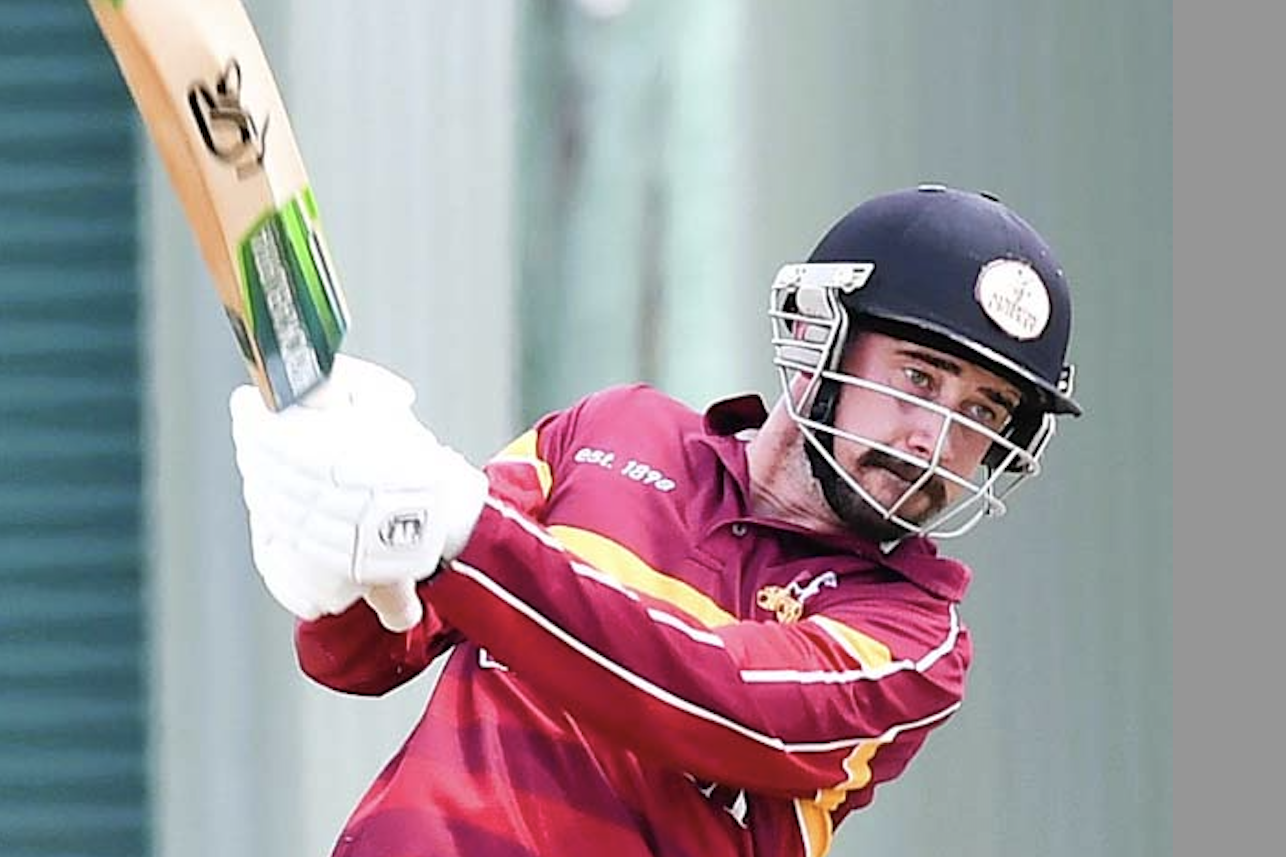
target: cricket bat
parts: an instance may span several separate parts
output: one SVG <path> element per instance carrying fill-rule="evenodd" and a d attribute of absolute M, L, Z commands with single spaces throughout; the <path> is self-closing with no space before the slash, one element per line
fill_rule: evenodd
<path fill-rule="evenodd" d="M 348 310 L 332 267 L 315 200 L 282 98 L 254 27 L 240 0 L 88 0 L 177 194 L 218 293 L 250 375 L 269 408 L 279 411 L 297 401 L 327 378 L 349 324 Z"/>
<path fill-rule="evenodd" d="M 165 167 L 204 257 L 250 375 L 269 409 L 287 408 L 320 387 L 330 373 L 349 324 L 347 308 L 332 267 L 313 194 L 283 101 L 254 26 L 240 0 L 87 0 Z M 372 588 L 365 598 L 389 630 L 405 631 L 419 622 L 423 611 L 412 582 Z"/>

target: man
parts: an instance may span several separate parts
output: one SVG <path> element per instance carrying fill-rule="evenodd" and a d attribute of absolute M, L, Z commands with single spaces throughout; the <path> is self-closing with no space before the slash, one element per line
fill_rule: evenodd
<path fill-rule="evenodd" d="M 234 392 L 231 409 L 257 568 L 276 598 L 297 616 L 296 649 L 303 672 L 340 692 L 381 695 L 414 677 L 439 655 L 449 657 L 422 720 L 370 788 L 335 847 L 337 857 L 432 855 L 822 855 L 842 820 L 871 801 L 876 786 L 899 775 L 929 735 L 960 707 L 972 646 L 957 608 L 971 577 L 965 565 L 939 555 L 933 538 L 955 535 L 1004 510 L 1005 495 L 1036 471 L 1058 414 L 1077 414 L 1066 357 L 1071 309 L 1063 274 L 1040 235 L 993 198 L 930 185 L 879 196 L 851 210 L 825 235 L 805 264 L 784 266 L 773 286 L 770 313 L 782 397 L 769 414 L 755 396 L 725 400 L 700 415 L 643 384 L 610 388 L 544 418 L 479 471 L 442 445 L 410 414 L 410 385 L 376 366 L 348 358 L 337 369 L 324 402 L 271 415 L 251 387 Z"/>

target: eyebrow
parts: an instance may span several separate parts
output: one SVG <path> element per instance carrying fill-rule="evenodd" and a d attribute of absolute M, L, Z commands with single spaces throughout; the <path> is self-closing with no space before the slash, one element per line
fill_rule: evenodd
<path fill-rule="evenodd" d="M 919 360 L 954 376 L 958 377 L 962 374 L 961 363 L 934 353 L 915 348 L 899 348 L 897 354 Z M 999 390 L 985 386 L 980 388 L 980 392 L 988 399 L 1012 413 L 1017 407 L 1019 402 L 1012 397 Z"/>

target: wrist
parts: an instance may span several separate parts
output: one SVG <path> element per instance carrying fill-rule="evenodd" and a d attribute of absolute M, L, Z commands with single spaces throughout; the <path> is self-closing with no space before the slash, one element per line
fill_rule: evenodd
<path fill-rule="evenodd" d="M 461 466 L 457 496 L 445 503 L 442 512 L 445 517 L 445 537 L 442 552 L 442 562 L 449 562 L 459 556 L 466 547 L 480 517 L 489 491 L 489 483 L 484 471 L 474 467 L 452 450 L 448 450 L 449 454 L 455 457 Z"/>

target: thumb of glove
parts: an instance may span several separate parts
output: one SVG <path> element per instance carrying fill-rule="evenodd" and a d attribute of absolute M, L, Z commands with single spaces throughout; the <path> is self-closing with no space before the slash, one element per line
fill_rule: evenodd
<path fill-rule="evenodd" d="M 381 623 L 387 630 L 397 633 L 405 632 L 419 624 L 423 617 L 423 608 L 416 591 L 414 581 L 407 579 L 392 583 L 373 586 L 369 587 L 364 597 L 365 602 L 375 611 Z"/>

